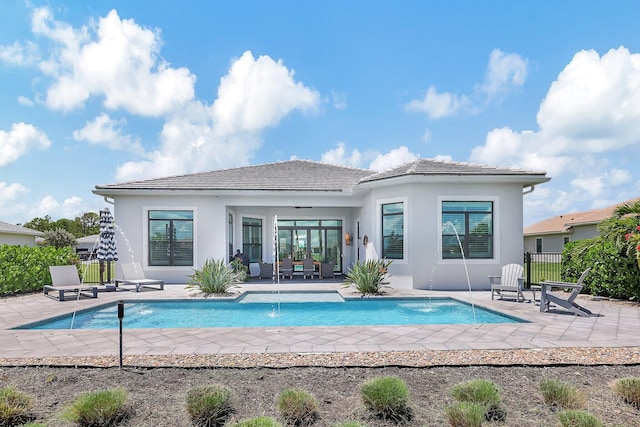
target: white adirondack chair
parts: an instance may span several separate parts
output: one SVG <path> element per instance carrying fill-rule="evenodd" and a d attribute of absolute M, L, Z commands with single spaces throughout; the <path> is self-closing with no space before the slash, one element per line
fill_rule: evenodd
<path fill-rule="evenodd" d="M 501 299 L 506 297 L 507 298 L 516 299 L 517 302 L 524 302 L 525 299 L 523 294 L 524 280 L 523 273 L 524 269 L 522 265 L 518 264 L 507 264 L 502 267 L 502 276 L 489 276 L 489 279 L 491 287 L 491 297 L 493 301 L 495 295 L 498 295 Z"/>

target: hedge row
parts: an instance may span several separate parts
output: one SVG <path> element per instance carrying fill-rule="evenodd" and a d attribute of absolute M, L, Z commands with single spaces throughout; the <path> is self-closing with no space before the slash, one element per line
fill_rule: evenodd
<path fill-rule="evenodd" d="M 43 285 L 51 284 L 51 278 L 48 267 L 52 265 L 66 265 L 73 264 L 78 260 L 72 247 L 56 248 L 51 246 L 41 247 L 33 247 L 13 245 L 0 245 L 0 295 L 5 295 L 19 293 L 28 293 L 42 290 Z"/>

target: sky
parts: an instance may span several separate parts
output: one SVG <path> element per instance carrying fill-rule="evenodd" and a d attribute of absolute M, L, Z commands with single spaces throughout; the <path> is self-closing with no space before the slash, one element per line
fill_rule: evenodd
<path fill-rule="evenodd" d="M 108 206 L 91 191 L 98 185 L 296 159 L 382 170 L 419 158 L 476 163 L 546 172 L 552 179 L 524 197 L 524 226 L 560 214 L 600 208 L 640 196 L 640 1 L 425 1 L 257 1 L 4 0 L 0 17 L 0 220 L 18 225 L 37 217 L 70 218 Z"/>

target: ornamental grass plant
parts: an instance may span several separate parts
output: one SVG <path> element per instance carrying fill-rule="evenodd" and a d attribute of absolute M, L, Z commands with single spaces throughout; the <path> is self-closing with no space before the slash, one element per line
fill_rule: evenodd
<path fill-rule="evenodd" d="M 6 387 L 0 388 L 0 426 L 6 426 L 8 427 L 21 425 L 29 421 L 32 417 L 30 413 L 33 405 L 31 397 L 17 390 L 15 386 L 11 385 Z"/>
<path fill-rule="evenodd" d="M 451 391 L 452 396 L 458 401 L 472 403 L 480 405 L 485 408 L 484 417 L 487 421 L 504 421 L 506 414 L 504 410 L 500 407 L 501 401 L 498 387 L 492 382 L 485 379 L 478 379 L 458 384 L 453 387 Z"/>
<path fill-rule="evenodd" d="M 575 410 L 565 410 L 558 412 L 557 416 L 562 427 L 604 427 L 604 424 L 591 414 L 587 412 L 583 411 Z"/>
<path fill-rule="evenodd" d="M 540 389 L 545 403 L 555 409 L 576 410 L 583 408 L 586 398 L 583 394 L 572 385 L 565 382 L 553 379 L 546 379 L 540 382 Z"/>
<path fill-rule="evenodd" d="M 241 421 L 232 425 L 232 427 L 282 427 L 282 424 L 276 420 L 270 417 L 262 416 L 257 417 Z"/>
<path fill-rule="evenodd" d="M 637 409 L 640 409 L 640 377 L 635 378 L 624 378 L 616 381 L 614 385 L 614 390 L 617 395 L 623 399 L 623 401 L 633 406 Z"/>
<path fill-rule="evenodd" d="M 194 273 L 189 276 L 190 280 L 186 289 L 198 288 L 201 292 L 208 294 L 223 294 L 228 293 L 230 289 L 235 288 L 241 280 L 239 273 L 235 272 L 230 266 L 226 264 L 224 260 L 216 260 L 209 257 L 203 264 L 201 269 L 194 269 Z"/>
<path fill-rule="evenodd" d="M 187 391 L 186 400 L 186 408 L 193 425 L 200 427 L 209 427 L 222 426 L 227 420 L 229 416 L 233 411 L 231 400 L 231 392 L 227 387 L 217 384 L 210 385 L 200 385 L 192 387 Z"/>
<path fill-rule="evenodd" d="M 369 260 L 363 263 L 357 262 L 350 268 L 343 283 L 347 287 L 353 285 L 358 291 L 364 295 L 378 295 L 382 293 L 383 289 L 388 283 L 388 269 L 392 261 L 390 260 Z"/>
<path fill-rule="evenodd" d="M 129 417 L 129 411 L 125 406 L 127 396 L 127 392 L 122 388 L 112 388 L 98 391 L 83 393 L 76 398 L 71 405 L 66 408 L 62 414 L 62 418 L 83 427 L 108 427 L 116 425 Z"/>
<path fill-rule="evenodd" d="M 297 389 L 286 389 L 278 395 L 276 404 L 279 414 L 286 423 L 298 426 L 305 426 L 312 425 L 319 416 L 318 412 L 319 406 L 317 400 L 309 393 L 303 390 Z"/>
<path fill-rule="evenodd" d="M 373 379 L 363 384 L 361 388 L 361 397 L 364 404 L 372 414 L 383 419 L 387 419 L 397 421 L 407 420 L 411 418 L 411 410 L 409 404 L 409 390 L 404 380 L 394 376 L 386 376 Z"/>
<path fill-rule="evenodd" d="M 483 405 L 470 402 L 462 401 L 446 407 L 445 412 L 447 421 L 451 427 L 480 427 L 485 419 L 486 407 Z"/>

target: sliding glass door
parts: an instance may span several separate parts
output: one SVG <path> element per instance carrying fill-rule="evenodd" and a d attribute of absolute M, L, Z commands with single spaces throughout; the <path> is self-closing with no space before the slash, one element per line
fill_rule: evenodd
<path fill-rule="evenodd" d="M 290 257 L 295 261 L 301 261 L 307 257 L 311 257 L 315 261 L 324 263 L 333 261 L 335 265 L 335 271 L 342 271 L 342 220 L 278 220 L 278 247 L 280 260 Z"/>

